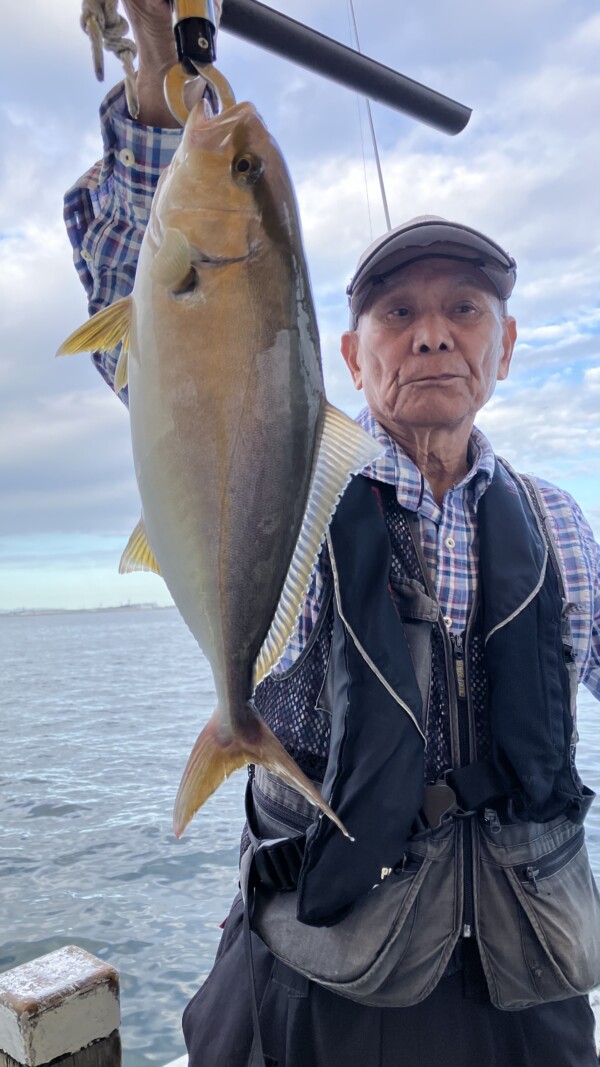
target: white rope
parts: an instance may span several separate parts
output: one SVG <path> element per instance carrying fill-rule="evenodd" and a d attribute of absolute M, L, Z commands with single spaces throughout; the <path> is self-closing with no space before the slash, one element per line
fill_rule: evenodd
<path fill-rule="evenodd" d="M 128 23 L 117 11 L 117 0 L 83 0 L 82 4 L 81 27 L 91 40 L 93 63 L 96 76 L 99 81 L 104 81 L 104 63 L 103 48 L 114 53 L 121 60 L 125 73 L 125 87 L 127 103 L 130 115 L 135 119 L 139 113 L 139 104 L 136 81 L 136 72 L 133 64 L 137 51 L 134 41 L 125 36 L 129 29 Z"/>

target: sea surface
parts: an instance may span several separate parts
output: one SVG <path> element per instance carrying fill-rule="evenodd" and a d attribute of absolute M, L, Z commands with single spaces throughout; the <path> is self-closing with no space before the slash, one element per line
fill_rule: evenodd
<path fill-rule="evenodd" d="M 180 1026 L 181 1011 L 208 973 L 237 884 L 237 868 L 246 776 L 243 771 L 232 777 L 202 809 L 179 842 L 171 833 L 171 812 L 180 776 L 196 735 L 213 710 L 215 699 L 210 669 L 175 609 L 0 617 L 0 972 L 69 944 L 77 944 L 118 968 L 121 978 L 122 1035 L 125 1067 L 167 1063 L 185 1052 Z M 586 783 L 600 792 L 600 707 L 582 690 L 579 715 L 580 736 L 579 769 Z M 600 876 L 600 801 L 588 817 L 588 843 L 596 876 Z"/>

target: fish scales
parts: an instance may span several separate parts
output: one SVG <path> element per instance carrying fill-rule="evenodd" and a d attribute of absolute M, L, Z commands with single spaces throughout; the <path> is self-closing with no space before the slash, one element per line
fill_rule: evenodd
<path fill-rule="evenodd" d="M 182 616 L 211 664 L 219 704 L 199 737 L 182 778 L 175 809 L 175 831 L 180 833 L 195 811 L 233 769 L 247 762 L 261 762 L 308 798 L 344 829 L 339 819 L 257 715 L 250 702 L 253 688 L 281 656 L 297 619 L 326 527 L 351 473 L 379 455 L 380 447 L 349 418 L 330 406 L 325 398 L 317 328 L 293 188 L 280 152 L 251 104 L 238 104 L 211 119 L 200 105 L 192 111 L 173 162 L 161 179 L 142 246 L 132 296 L 103 311 L 68 339 L 61 352 L 99 346 L 127 318 L 124 351 L 117 373 L 129 385 L 132 449 L 144 516 L 122 559 L 123 570 L 152 567 L 161 573 Z"/>

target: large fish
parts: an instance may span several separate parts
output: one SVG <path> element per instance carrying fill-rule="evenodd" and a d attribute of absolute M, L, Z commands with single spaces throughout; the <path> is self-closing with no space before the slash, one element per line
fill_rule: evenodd
<path fill-rule="evenodd" d="M 143 516 L 125 551 L 120 570 L 151 569 L 162 575 L 182 616 L 211 664 L 218 698 L 217 708 L 196 742 L 183 775 L 173 815 L 176 835 L 231 771 L 250 762 L 262 764 L 318 806 L 346 832 L 333 812 L 250 704 L 253 690 L 280 659 L 297 621 L 326 529 L 350 475 L 375 458 L 382 450 L 357 424 L 325 400 L 316 323 L 293 189 L 282 156 L 252 105 L 242 102 L 210 118 L 201 104 L 192 109 L 174 159 L 160 180 L 140 255 L 132 295 L 99 312 L 66 341 L 58 354 L 122 346 L 114 387 L 128 383 L 133 453 Z"/>

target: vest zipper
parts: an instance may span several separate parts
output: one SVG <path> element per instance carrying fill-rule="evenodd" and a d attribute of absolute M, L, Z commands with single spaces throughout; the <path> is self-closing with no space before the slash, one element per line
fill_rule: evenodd
<path fill-rule="evenodd" d="M 559 872 L 573 859 L 583 846 L 584 842 L 584 830 L 581 826 L 571 838 L 561 844 L 557 849 L 545 856 L 538 858 L 535 865 L 527 866 L 523 868 L 513 867 L 514 872 L 522 883 L 529 883 L 537 893 L 541 892 L 538 882 Z"/>
<path fill-rule="evenodd" d="M 450 704 L 452 759 L 457 759 L 460 767 L 470 764 L 472 758 L 468 666 L 462 634 L 456 635 L 449 632 L 440 618 L 440 626 L 444 642 L 449 706 Z M 469 938 L 474 936 L 474 914 L 473 831 L 472 816 L 462 819 L 463 869 L 463 910 L 462 937 Z M 410 515 L 409 526 L 413 543 L 427 591 L 432 598 L 439 604 L 437 596 L 425 559 L 419 535 L 417 515 Z M 476 590 L 465 634 L 467 647 L 478 607 L 479 594 Z M 451 675 L 450 661 L 454 667 Z"/>
<path fill-rule="evenodd" d="M 455 674 L 456 678 L 458 698 L 462 701 L 466 701 L 465 657 L 464 652 L 463 634 L 450 634 L 450 638 L 453 649 Z M 462 751 L 464 739 L 460 732 L 462 723 L 459 719 L 459 743 Z M 467 746 L 468 744 L 468 735 L 467 737 Z"/>
<path fill-rule="evenodd" d="M 463 635 L 450 633 L 449 637 L 452 650 L 457 699 L 458 751 L 459 763 L 462 768 L 471 762 L 471 752 L 468 699 L 467 694 L 466 662 Z M 463 846 L 464 892 L 462 937 L 467 938 L 472 937 L 474 928 L 474 907 L 472 819 L 463 819 Z"/>

